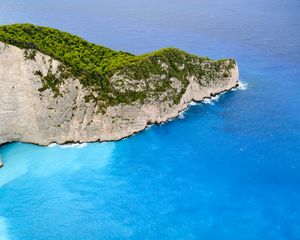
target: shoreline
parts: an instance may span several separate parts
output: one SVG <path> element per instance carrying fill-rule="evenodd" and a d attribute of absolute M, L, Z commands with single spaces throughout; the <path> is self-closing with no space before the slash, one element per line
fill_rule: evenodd
<path fill-rule="evenodd" d="M 238 86 L 239 74 L 238 65 L 228 60 L 221 62 L 217 72 L 213 60 L 200 67 L 206 69 L 206 75 L 190 75 L 186 77 L 187 82 L 184 86 L 176 77 L 171 78 L 170 92 L 164 92 L 159 95 L 155 94 L 144 102 L 136 101 L 132 103 L 122 103 L 118 105 L 108 107 L 105 112 L 99 111 L 99 106 L 92 101 L 86 101 L 87 91 L 78 79 L 69 78 L 60 85 L 60 90 L 63 95 L 55 97 L 50 90 L 43 92 L 39 91 L 43 83 L 34 73 L 38 69 L 46 74 L 49 69 L 57 69 L 61 63 L 44 54 L 37 52 L 34 61 L 24 60 L 24 50 L 13 46 L 7 46 L 0 55 L 0 60 L 4 67 L 0 69 L 2 79 L 8 79 L 1 81 L 0 88 L 3 92 L 2 101 L 0 105 L 0 117 L 4 120 L 0 132 L 0 146 L 12 142 L 20 142 L 29 143 L 41 146 L 48 146 L 54 143 L 61 145 L 66 145 L 80 143 L 105 142 L 118 141 L 142 131 L 153 124 L 161 124 L 179 117 L 182 112 L 189 108 L 192 102 L 200 102 L 228 91 Z M 153 79 L 150 76 L 144 84 L 163 81 L 163 75 Z M 11 76 L 9 72 L 14 72 L 17 77 Z M 174 101 L 173 96 L 179 96 L 178 100 Z M 129 85 L 136 82 L 133 79 Z M 10 94 L 6 89 L 12 89 Z M 11 56 L 8 60 L 5 55 Z M 112 77 L 112 82 L 117 77 Z M 8 64 L 12 61 L 16 64 Z"/>
<path fill-rule="evenodd" d="M 28 142 L 21 141 L 20 142 L 21 143 L 25 143 L 34 145 L 42 147 L 49 147 L 57 145 L 58 146 L 65 146 L 65 148 L 69 148 L 67 146 L 73 147 L 70 145 L 80 145 L 92 143 L 97 143 L 116 142 L 121 141 L 131 137 L 155 125 L 161 125 L 176 120 L 180 115 L 181 114 L 189 110 L 189 109 L 192 105 L 193 102 L 197 104 L 201 103 L 205 100 L 211 100 L 216 97 L 227 93 L 228 92 L 237 90 L 240 87 L 242 87 L 242 83 L 241 81 L 237 81 L 236 85 L 230 88 L 231 89 L 224 90 L 214 94 L 210 94 L 212 95 L 208 97 L 205 97 L 201 100 L 192 100 L 188 103 L 186 107 L 179 111 L 176 116 L 168 118 L 167 120 L 159 122 L 155 122 L 150 124 L 147 124 L 142 130 L 135 132 L 134 132 L 130 135 L 114 140 L 107 140 L 101 141 L 100 139 L 95 141 L 86 141 L 82 142 L 78 141 L 67 141 L 63 143 L 53 142 L 49 144 L 45 145 L 32 142 L 28 141 Z M 7 143 L 0 144 L 0 148 L 6 145 L 19 142 L 20 141 L 17 141 L 13 141 L 9 142 L 5 142 Z"/>

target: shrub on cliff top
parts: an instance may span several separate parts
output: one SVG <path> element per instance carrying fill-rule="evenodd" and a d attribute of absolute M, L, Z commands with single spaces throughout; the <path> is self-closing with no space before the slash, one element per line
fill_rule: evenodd
<path fill-rule="evenodd" d="M 157 51 L 153 53 L 136 56 L 130 53 L 119 51 L 115 51 L 103 46 L 91 43 L 77 36 L 62 31 L 47 27 L 36 26 L 31 24 L 15 24 L 0 26 L 0 41 L 9 44 L 14 45 L 20 48 L 35 50 L 32 52 L 26 52 L 26 59 L 34 59 L 36 51 L 42 52 L 63 63 L 62 73 L 60 77 L 67 77 L 72 76 L 79 79 L 84 87 L 92 87 L 93 91 L 98 91 L 98 95 L 97 99 L 92 95 L 86 98 L 102 103 L 102 106 L 114 105 L 122 102 L 127 103 L 139 100 L 144 100 L 147 94 L 143 92 L 130 91 L 122 93 L 113 88 L 109 80 L 112 75 L 118 71 L 124 73 L 129 77 L 136 79 L 147 79 L 152 74 L 167 74 L 167 78 L 164 84 L 151 91 L 157 91 L 161 92 L 166 91 L 171 87 L 168 79 L 172 77 L 178 78 L 186 87 L 187 83 L 186 77 L 191 73 L 197 73 L 200 77 L 203 71 L 192 66 L 187 65 L 184 71 L 179 70 L 178 66 L 187 63 L 187 58 L 190 62 L 195 60 L 200 61 L 212 61 L 207 58 L 201 58 L 184 52 L 178 49 L 172 48 L 168 48 Z M 49 88 L 56 91 L 56 96 L 58 96 L 58 86 L 62 81 L 49 74 L 42 79 L 44 84 L 42 90 Z M 168 63 L 168 71 L 164 71 L 160 63 Z M 173 96 L 177 101 L 181 96 Z"/>

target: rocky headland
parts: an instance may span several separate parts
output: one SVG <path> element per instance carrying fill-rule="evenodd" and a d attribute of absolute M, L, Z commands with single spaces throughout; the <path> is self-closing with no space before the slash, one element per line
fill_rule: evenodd
<path fill-rule="evenodd" d="M 140 56 L 135 56 L 129 53 L 119 52 L 97 45 L 89 43 L 75 36 L 49 28 L 39 27 L 27 24 L 18 24 L 0 27 L 0 144 L 16 141 L 45 145 L 53 143 L 86 142 L 118 140 L 131 135 L 144 129 L 150 124 L 164 122 L 177 116 L 182 110 L 186 109 L 191 101 L 199 101 L 236 87 L 238 83 L 239 74 L 236 60 L 226 59 L 216 61 L 192 55 L 175 48 L 169 48 Z"/>

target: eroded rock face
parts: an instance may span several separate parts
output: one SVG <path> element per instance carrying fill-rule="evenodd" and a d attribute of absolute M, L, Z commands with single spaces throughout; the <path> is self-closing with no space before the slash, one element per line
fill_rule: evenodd
<path fill-rule="evenodd" d="M 77 79 L 67 79 L 60 86 L 60 96 L 54 97 L 54 93 L 49 89 L 45 91 L 39 91 L 43 85 L 40 77 L 35 74 L 38 70 L 45 76 L 51 67 L 54 74 L 60 63 L 41 53 L 37 53 L 34 60 L 24 58 L 24 50 L 0 42 L 0 144 L 15 141 L 28 142 L 46 146 L 51 143 L 82 142 L 117 140 L 131 135 L 136 132 L 143 130 L 149 123 L 160 123 L 177 116 L 179 112 L 185 109 L 191 101 L 200 101 L 204 98 L 230 89 L 236 86 L 238 81 L 238 67 L 231 68 L 229 76 L 221 74 L 218 80 L 202 84 L 203 79 L 196 79 L 195 75 L 188 78 L 189 83 L 177 104 L 169 100 L 162 94 L 161 98 L 148 99 L 143 103 L 137 102 L 130 104 L 120 104 L 106 109 L 105 113 L 99 110 L 97 104 L 93 102 L 88 102 L 83 98 L 89 93 Z M 180 92 L 183 87 L 180 82 L 173 78 L 172 83 Z M 111 78 L 112 82 L 124 77 L 116 75 Z M 160 76 L 162 80 L 167 76 Z M 163 63 L 162 67 L 167 68 Z"/>

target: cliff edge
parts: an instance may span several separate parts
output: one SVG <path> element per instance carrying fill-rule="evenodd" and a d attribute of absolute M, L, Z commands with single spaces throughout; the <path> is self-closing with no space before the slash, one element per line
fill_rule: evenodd
<path fill-rule="evenodd" d="M 106 58 L 102 58 L 101 63 L 107 61 L 105 66 L 99 70 L 90 68 L 93 75 L 88 74 L 85 70 L 90 64 L 74 70 L 75 64 L 66 60 L 65 53 L 62 58 L 39 47 L 31 38 L 26 45 L 7 36 L 3 37 L 0 29 L 0 145 L 12 141 L 28 142 L 46 146 L 51 143 L 86 142 L 116 140 L 126 137 L 144 129 L 148 124 L 164 122 L 171 118 L 178 116 L 179 112 L 185 109 L 191 101 L 198 101 L 236 87 L 238 83 L 238 67 L 234 60 L 228 59 L 217 61 L 188 54 L 180 50 L 171 48 L 138 57 L 128 53 L 118 52 L 109 52 Z M 115 63 L 115 55 L 120 59 L 127 59 L 127 62 Z M 94 78 L 93 82 L 88 82 L 92 75 Z M 87 46 L 90 51 L 94 45 Z M 2 28 L 5 33 L 9 30 Z M 80 51 L 75 51 L 81 56 Z M 113 59 L 110 63 L 107 59 Z M 82 47 L 81 51 L 86 51 Z"/>

